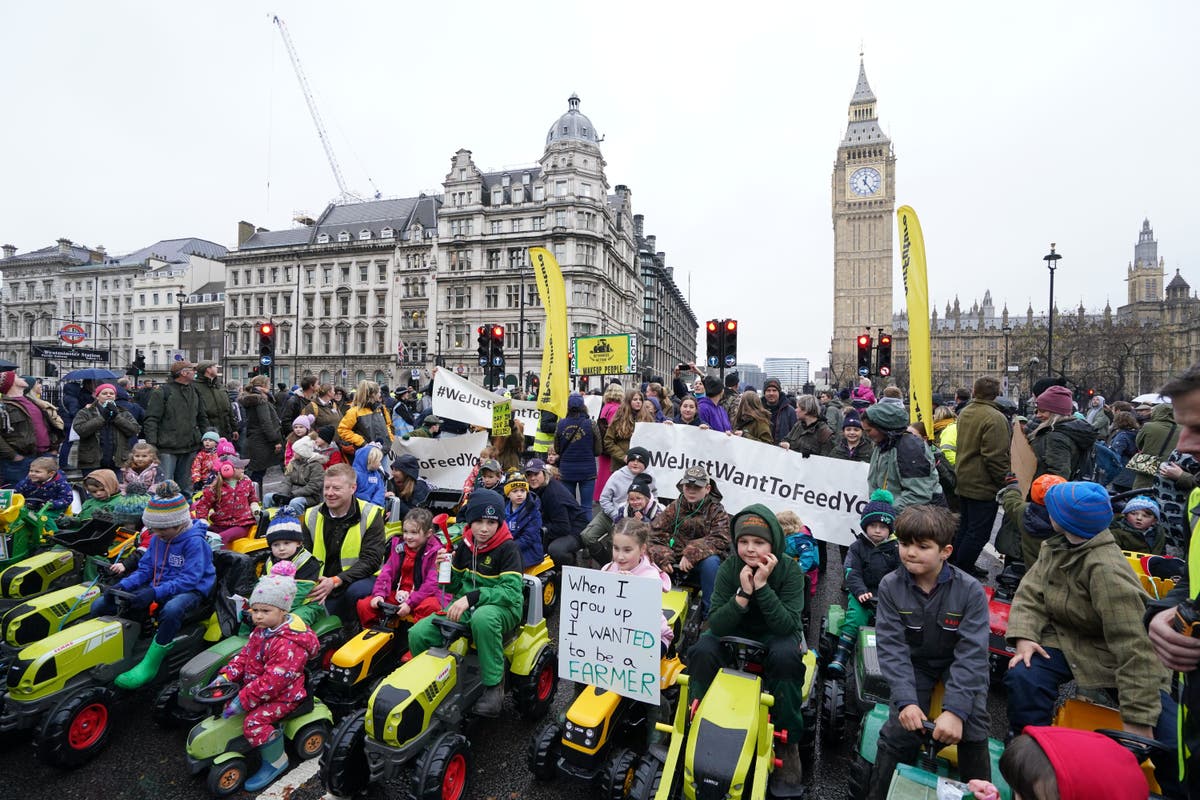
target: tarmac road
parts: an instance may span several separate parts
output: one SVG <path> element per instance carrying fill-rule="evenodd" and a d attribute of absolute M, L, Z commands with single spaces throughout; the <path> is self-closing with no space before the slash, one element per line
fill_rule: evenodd
<path fill-rule="evenodd" d="M 56 800 L 199 800 L 209 797 L 202 778 L 189 776 L 184 755 L 186 730 L 163 731 L 149 718 L 153 692 L 136 693 L 119 709 L 107 749 L 93 762 L 74 772 L 63 772 L 44 766 L 34 758 L 29 733 L 0 740 L 0 799 L 52 798 Z M 473 736 L 472 798 L 503 800 L 555 800 L 593 795 L 581 785 L 562 781 L 543 784 L 534 781 L 525 766 L 527 744 L 535 725 L 518 720 L 509 699 L 505 714 L 499 719 L 479 722 Z M 841 800 L 844 796 L 851 749 L 827 753 L 819 741 L 811 797 Z M 325 795 L 311 761 L 263 793 L 263 799 L 315 800 Z M 830 548 L 833 564 L 827 565 L 814 608 L 811 644 L 825 607 L 838 596 L 840 567 L 835 548 Z M 372 787 L 368 795 L 372 800 L 402 800 L 407 797 L 408 781 L 396 781 Z M 1001 734 L 1006 726 L 1003 692 L 993 690 L 990 700 L 993 735 Z M 561 681 L 552 714 L 563 714 L 573 694 L 569 683 Z M 235 796 L 244 800 L 252 796 L 242 792 Z"/>

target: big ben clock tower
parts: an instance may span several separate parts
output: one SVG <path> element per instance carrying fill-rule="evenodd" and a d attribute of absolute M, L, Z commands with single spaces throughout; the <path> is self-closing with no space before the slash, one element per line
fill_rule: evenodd
<path fill-rule="evenodd" d="M 874 340 L 879 327 L 890 333 L 892 322 L 893 228 L 895 212 L 895 158 L 890 141 L 880 128 L 876 112 L 876 99 L 868 83 L 861 58 L 858 82 L 850 104 L 846 133 L 838 149 L 832 176 L 832 216 L 834 232 L 834 321 L 832 351 L 833 380 L 843 387 L 852 385 L 857 378 L 857 336 L 868 327 Z"/>

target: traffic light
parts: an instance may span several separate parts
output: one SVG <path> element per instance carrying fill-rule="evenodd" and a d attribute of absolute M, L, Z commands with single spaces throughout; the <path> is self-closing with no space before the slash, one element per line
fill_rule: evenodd
<path fill-rule="evenodd" d="M 249 371 L 248 376 L 252 378 L 260 374 L 260 367 L 256 365 L 251 367 Z"/>
<path fill-rule="evenodd" d="M 504 374 L 505 368 L 504 342 L 505 328 L 503 325 L 491 325 L 489 332 L 492 341 L 491 358 L 491 367 L 493 371 L 493 383 L 498 384 L 500 380 L 500 376 Z"/>
<path fill-rule="evenodd" d="M 589 376 L 584 375 L 579 377 L 579 387 L 581 392 L 587 392 L 589 385 Z"/>
<path fill-rule="evenodd" d="M 134 375 L 139 376 L 144 375 L 146 366 L 144 353 L 140 349 L 135 351 L 135 357 L 133 365 Z"/>
<path fill-rule="evenodd" d="M 890 334 L 884 333 L 880 335 L 878 343 L 878 374 L 882 377 L 888 377 L 891 373 L 892 347 L 892 338 Z"/>
<path fill-rule="evenodd" d="M 490 326 L 479 326 L 477 329 L 477 338 L 478 346 L 477 350 L 478 362 L 481 367 L 486 367 L 490 359 L 490 351 L 491 343 Z"/>
<path fill-rule="evenodd" d="M 724 329 L 722 353 L 723 357 L 723 363 L 725 367 L 732 367 L 737 365 L 737 346 L 738 324 L 737 320 L 732 319 L 724 320 Z"/>
<path fill-rule="evenodd" d="M 869 375 L 871 368 L 872 337 L 867 334 L 862 334 L 857 337 L 858 362 L 858 370 L 860 375 Z"/>
<path fill-rule="evenodd" d="M 706 322 L 706 364 L 711 367 L 716 367 L 720 366 L 721 352 L 721 328 L 720 321 L 713 319 Z"/>
<path fill-rule="evenodd" d="M 258 326 L 259 340 L 260 365 L 268 367 L 273 364 L 275 352 L 275 327 L 271 322 L 262 323 Z"/>

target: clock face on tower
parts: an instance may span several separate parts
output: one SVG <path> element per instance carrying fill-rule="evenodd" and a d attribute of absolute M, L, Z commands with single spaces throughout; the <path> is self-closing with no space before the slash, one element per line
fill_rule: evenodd
<path fill-rule="evenodd" d="M 881 181 L 880 173 L 876 169 L 869 167 L 858 168 L 850 177 L 849 183 L 851 189 L 856 195 L 867 196 L 877 193 L 880 187 Z"/>

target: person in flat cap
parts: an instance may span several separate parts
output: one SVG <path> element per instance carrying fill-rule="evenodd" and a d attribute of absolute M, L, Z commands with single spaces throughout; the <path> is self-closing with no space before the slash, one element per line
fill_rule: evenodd
<path fill-rule="evenodd" d="M 151 391 L 142 427 L 141 437 L 157 448 L 163 474 L 181 486 L 191 486 L 191 461 L 201 448 L 203 432 L 212 429 L 203 399 L 193 382 L 196 374 L 195 364 L 185 360 L 172 362 L 169 382 Z"/>
<path fill-rule="evenodd" d="M 677 486 L 680 495 L 653 521 L 654 532 L 649 553 L 650 557 L 664 572 L 689 574 L 699 581 L 702 595 L 701 614 L 707 616 L 719 566 L 729 551 L 731 542 L 729 516 L 721 503 L 722 495 L 702 466 L 696 464 L 686 469 Z"/>

